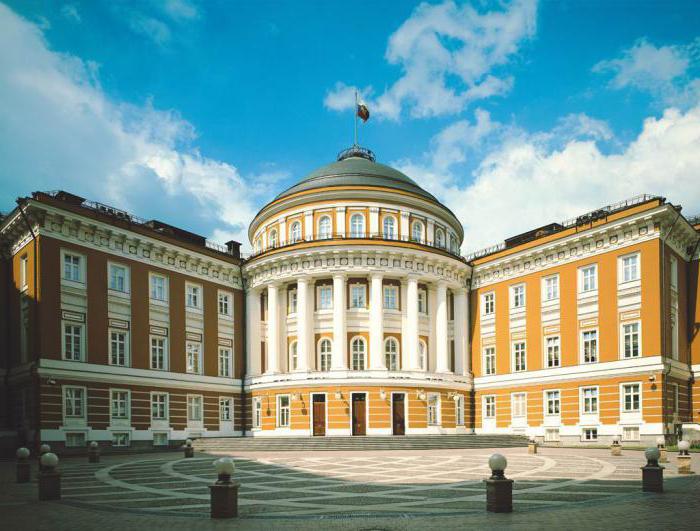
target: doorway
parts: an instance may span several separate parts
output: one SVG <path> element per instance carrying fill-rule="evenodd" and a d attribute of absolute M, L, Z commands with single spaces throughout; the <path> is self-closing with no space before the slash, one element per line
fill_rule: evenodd
<path fill-rule="evenodd" d="M 312 422 L 313 436 L 326 436 L 326 398 L 324 394 L 312 394 L 312 411 L 313 415 Z"/>
<path fill-rule="evenodd" d="M 405 435 L 405 393 L 392 393 L 392 435 Z"/>
<path fill-rule="evenodd" d="M 366 435 L 366 393 L 352 393 L 352 436 L 362 436 Z"/>

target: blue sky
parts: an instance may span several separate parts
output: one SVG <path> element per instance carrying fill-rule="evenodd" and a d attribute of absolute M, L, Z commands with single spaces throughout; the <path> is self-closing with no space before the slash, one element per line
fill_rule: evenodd
<path fill-rule="evenodd" d="M 700 213 L 700 8 L 696 2 L 533 2 L 246 2 L 178 0 L 104 1 L 0 1 L 0 210 L 10 210 L 16 197 L 32 191 L 61 188 L 133 211 L 142 217 L 157 218 L 219 240 L 236 238 L 248 245 L 245 227 L 257 210 L 276 194 L 352 143 L 351 93 L 358 86 L 373 116 L 361 129 L 361 143 L 375 151 L 379 161 L 397 166 L 447 203 L 465 224 L 465 251 L 494 243 L 510 235 L 641 193 L 661 194 L 684 205 L 686 213 Z"/>

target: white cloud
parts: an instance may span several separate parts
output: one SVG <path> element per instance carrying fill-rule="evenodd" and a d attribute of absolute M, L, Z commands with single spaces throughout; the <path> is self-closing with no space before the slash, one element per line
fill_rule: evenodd
<path fill-rule="evenodd" d="M 13 195 L 26 195 L 30 190 L 62 188 L 139 213 L 138 209 L 159 210 L 181 220 L 178 224 L 186 225 L 205 215 L 204 223 L 220 234 L 226 233 L 247 244 L 246 227 L 255 213 L 255 203 L 261 192 L 268 192 L 269 181 L 251 185 L 240 174 L 235 166 L 203 156 L 192 144 L 196 136 L 194 127 L 175 112 L 156 110 L 149 101 L 141 107 L 113 101 L 102 91 L 96 78 L 97 67 L 76 57 L 51 51 L 38 28 L 0 3 L 0 120 L 0 179 L 3 183 L 3 199 L 8 202 Z"/>
<path fill-rule="evenodd" d="M 688 213 L 700 212 L 700 104 L 685 111 L 669 107 L 660 118 L 647 118 L 638 137 L 613 154 L 604 154 L 595 141 L 606 138 L 609 130 L 594 120 L 593 136 L 588 138 L 573 130 L 570 137 L 559 140 L 561 147 L 552 146 L 552 132 L 530 135 L 513 128 L 493 127 L 494 131 L 500 133 L 499 144 L 484 157 L 473 172 L 472 181 L 466 185 L 458 177 L 458 165 L 423 164 L 407 161 L 399 162 L 399 167 L 445 201 L 465 226 L 464 252 L 498 243 L 506 238 L 546 224 L 576 216 L 589 210 L 643 193 L 660 194 L 675 202 L 681 202 Z M 442 145 L 437 139 L 431 153 L 438 154 Z M 444 159 L 458 163 L 463 159 L 453 154 Z M 576 114 L 580 122 L 587 123 L 589 119 Z"/>
<path fill-rule="evenodd" d="M 82 20 L 80 13 L 76 4 L 64 4 L 61 9 L 60 12 L 63 17 L 71 21 L 79 24 Z"/>
<path fill-rule="evenodd" d="M 153 17 L 145 15 L 141 13 L 135 12 L 128 15 L 128 25 L 132 31 L 150 39 L 156 44 L 160 46 L 166 45 L 171 40 L 171 31 L 168 25 L 163 21 Z"/>
<path fill-rule="evenodd" d="M 196 3 L 188 0 L 165 0 L 162 4 L 162 9 L 167 15 L 176 20 L 181 20 L 183 21 L 197 19 L 200 15 L 199 9 Z"/>
<path fill-rule="evenodd" d="M 505 6 L 503 10 L 482 12 L 470 4 L 458 5 L 450 0 L 437 5 L 421 3 L 410 16 L 390 37 L 386 53 L 386 61 L 401 68 L 401 77 L 375 100 L 370 102 L 371 109 L 381 117 L 398 120 L 404 108 L 408 108 L 411 116 L 419 118 L 458 113 L 471 102 L 507 93 L 514 83 L 510 76 L 500 77 L 494 70 L 510 61 L 518 53 L 521 43 L 535 35 L 537 5 L 535 0 L 516 0 Z M 337 111 L 353 105 L 347 98 L 348 86 L 340 83 L 326 96 L 326 106 Z"/>

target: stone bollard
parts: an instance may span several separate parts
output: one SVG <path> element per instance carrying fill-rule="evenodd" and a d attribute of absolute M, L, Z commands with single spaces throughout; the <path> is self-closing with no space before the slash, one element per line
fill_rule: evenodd
<path fill-rule="evenodd" d="M 512 498 L 513 480 L 507 479 L 504 474 L 507 464 L 506 458 L 500 454 L 494 454 L 490 456 L 488 463 L 492 473 L 489 479 L 485 480 L 487 493 L 487 511 L 499 513 L 512 512 Z"/>
<path fill-rule="evenodd" d="M 24 447 L 20 447 L 16 452 L 17 461 L 16 468 L 16 483 L 26 483 L 30 481 L 30 477 L 31 465 L 29 461 L 30 451 Z"/>
<path fill-rule="evenodd" d="M 665 437 L 661 436 L 657 438 L 657 449 L 658 447 L 660 453 L 659 462 L 662 463 L 668 463 L 667 451 L 665 443 Z"/>
<path fill-rule="evenodd" d="M 184 451 L 184 457 L 186 458 L 190 458 L 194 457 L 194 449 L 192 446 L 192 440 L 188 438 L 185 442 Z"/>
<path fill-rule="evenodd" d="M 57 469 L 58 462 L 58 458 L 55 454 L 48 452 L 41 456 L 40 461 L 42 468 L 38 476 L 39 494 L 39 501 L 61 500 L 61 477 L 60 473 Z"/>
<path fill-rule="evenodd" d="M 620 444 L 620 439 L 618 435 L 614 435 L 616 436 L 613 436 L 613 441 L 611 447 L 611 455 L 614 456 L 621 456 L 621 452 L 622 448 Z"/>
<path fill-rule="evenodd" d="M 214 463 L 218 478 L 214 485 L 209 485 L 211 504 L 211 518 L 230 518 L 238 516 L 238 494 L 239 484 L 231 479 L 235 469 L 234 461 L 231 458 L 225 457 L 217 460 Z"/>
<path fill-rule="evenodd" d="M 691 470 L 691 457 L 689 453 L 690 443 L 687 441 L 682 440 L 678 442 L 679 455 L 677 456 L 678 472 L 680 474 L 691 474 L 695 473 Z"/>
<path fill-rule="evenodd" d="M 658 460 L 660 456 L 660 452 L 658 448 L 652 447 L 645 450 L 645 458 L 647 459 L 647 463 L 644 467 L 640 467 L 643 473 L 643 479 L 642 490 L 645 492 L 663 492 L 663 470 L 665 469 L 658 464 Z"/>
<path fill-rule="evenodd" d="M 100 459 L 100 452 L 98 443 L 96 441 L 92 441 L 89 446 L 88 453 L 88 463 L 99 463 Z"/>
<path fill-rule="evenodd" d="M 41 462 L 41 456 L 42 456 L 47 453 L 51 452 L 51 447 L 47 444 L 45 443 L 40 446 L 39 453 L 39 471 L 43 470 L 43 468 Z"/>
<path fill-rule="evenodd" d="M 531 454 L 537 454 L 537 443 L 535 439 L 531 438 L 528 443 L 528 453 Z"/>

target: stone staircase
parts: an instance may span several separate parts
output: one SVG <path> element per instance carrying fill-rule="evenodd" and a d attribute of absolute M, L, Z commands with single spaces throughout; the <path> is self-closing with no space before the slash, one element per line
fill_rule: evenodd
<path fill-rule="evenodd" d="M 465 434 L 463 435 L 419 435 L 397 436 L 351 436 L 315 437 L 241 437 L 219 438 L 202 438 L 194 440 L 193 445 L 198 452 L 227 452 L 258 451 L 262 452 L 291 451 L 342 451 L 452 449 L 526 447 L 528 441 L 527 437 L 516 435 L 479 435 Z"/>

